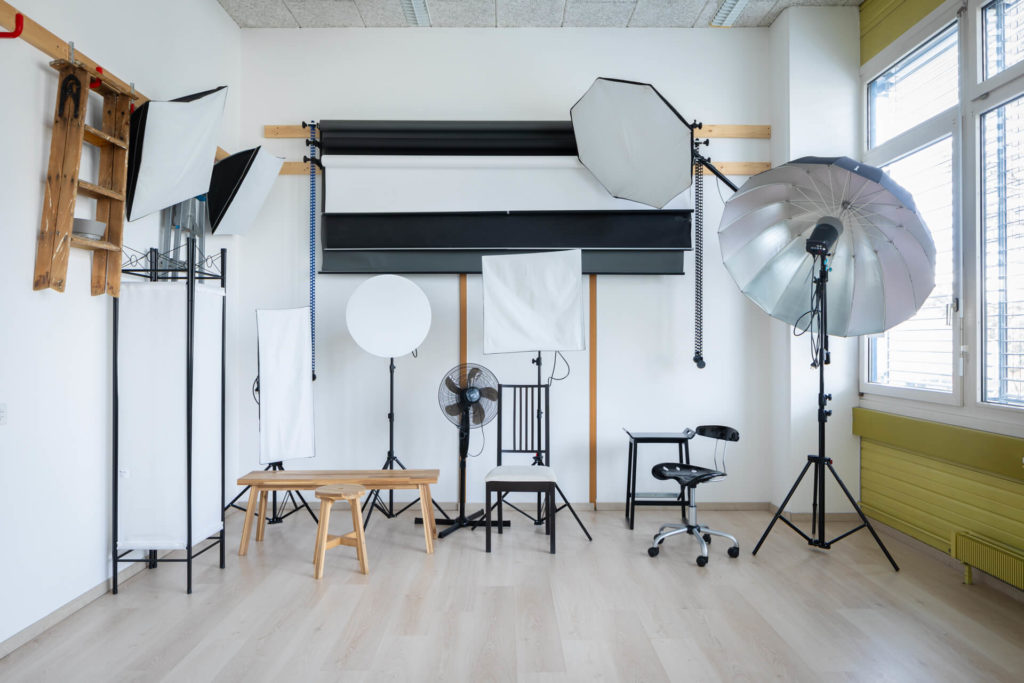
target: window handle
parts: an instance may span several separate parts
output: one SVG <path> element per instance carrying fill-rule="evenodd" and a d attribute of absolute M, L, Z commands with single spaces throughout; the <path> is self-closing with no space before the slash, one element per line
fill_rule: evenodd
<path fill-rule="evenodd" d="M 953 298 L 951 303 L 947 304 L 945 310 L 946 315 L 945 320 L 947 327 L 952 325 L 953 314 L 959 311 L 959 298 Z"/>

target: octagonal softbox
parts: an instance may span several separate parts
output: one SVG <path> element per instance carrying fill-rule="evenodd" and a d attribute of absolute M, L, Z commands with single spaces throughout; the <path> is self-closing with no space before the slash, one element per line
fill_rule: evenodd
<path fill-rule="evenodd" d="M 691 127 L 651 84 L 599 77 L 570 111 L 580 161 L 613 196 L 638 202 L 660 209 L 680 193 L 690 187 L 692 180 Z"/>

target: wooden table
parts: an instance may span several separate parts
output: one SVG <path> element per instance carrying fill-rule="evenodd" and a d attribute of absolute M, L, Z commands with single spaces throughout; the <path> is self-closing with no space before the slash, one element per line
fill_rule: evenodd
<path fill-rule="evenodd" d="M 325 470 L 285 471 L 263 470 L 252 471 L 236 480 L 239 485 L 250 487 L 248 502 L 238 554 L 243 557 L 247 552 L 253 519 L 258 518 L 256 540 L 261 543 L 265 532 L 267 495 L 269 491 L 314 490 L 322 486 L 341 484 L 359 485 L 371 490 L 418 489 L 419 493 L 427 553 L 433 553 L 433 539 L 437 537 L 437 530 L 431 501 L 430 484 L 437 484 L 439 473 L 438 469 L 422 470 Z"/>

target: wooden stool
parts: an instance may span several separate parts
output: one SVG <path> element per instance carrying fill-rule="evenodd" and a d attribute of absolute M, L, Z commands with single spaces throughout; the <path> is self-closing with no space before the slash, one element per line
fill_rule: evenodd
<path fill-rule="evenodd" d="M 321 499 L 321 503 L 314 555 L 314 579 L 322 579 L 326 549 L 341 545 L 351 546 L 356 548 L 362 574 L 368 574 L 368 564 L 360 500 L 368 491 L 365 487 L 349 484 L 337 484 L 319 487 L 315 491 L 316 498 Z M 354 530 L 347 534 L 331 536 L 327 534 L 331 508 L 336 500 L 346 500 L 350 505 Z"/>

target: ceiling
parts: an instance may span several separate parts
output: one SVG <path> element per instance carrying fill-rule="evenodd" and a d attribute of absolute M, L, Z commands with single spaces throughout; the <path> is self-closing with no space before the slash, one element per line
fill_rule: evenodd
<path fill-rule="evenodd" d="M 241 28 L 397 27 L 416 26 L 416 20 L 405 18 L 412 4 L 426 5 L 427 15 L 421 25 L 442 27 L 708 27 L 722 0 L 422 0 L 418 3 L 413 0 L 217 0 Z M 827 6 L 859 6 L 863 0 L 751 0 L 735 22 L 736 27 L 769 26 L 784 9 L 794 5 Z"/>

